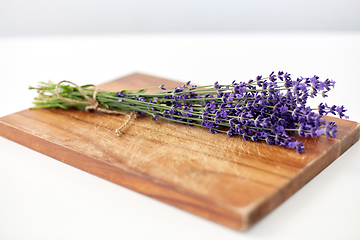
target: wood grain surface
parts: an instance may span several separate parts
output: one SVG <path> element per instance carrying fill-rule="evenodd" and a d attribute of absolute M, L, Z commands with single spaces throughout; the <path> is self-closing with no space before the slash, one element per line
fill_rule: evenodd
<path fill-rule="evenodd" d="M 255 143 L 243 140 L 239 137 L 228 137 L 224 134 L 212 134 L 206 129 L 162 121 L 152 122 L 149 117 L 139 117 L 127 126 L 120 137 L 115 135 L 115 129 L 124 123 L 128 117 L 85 112 L 76 110 L 60 110 L 42 109 L 38 110 L 26 110 L 0 118 L 0 135 L 63 162 L 115 183 L 213 221 L 238 230 L 246 230 L 265 216 L 292 195 L 360 139 L 360 126 L 356 122 L 328 118 L 328 120 L 335 120 L 338 126 L 338 135 L 336 139 L 323 137 L 302 139 L 305 145 L 305 154 L 297 154 L 296 151 L 277 146 L 270 146 L 265 143 Z M 133 89 L 160 85 L 177 86 L 181 83 L 141 74 L 133 74 L 99 86 L 102 89 L 115 91 L 125 89 Z"/>

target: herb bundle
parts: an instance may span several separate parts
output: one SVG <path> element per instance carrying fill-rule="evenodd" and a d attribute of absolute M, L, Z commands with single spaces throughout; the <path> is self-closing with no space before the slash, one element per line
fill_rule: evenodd
<path fill-rule="evenodd" d="M 290 74 L 282 72 L 272 73 L 266 77 L 259 76 L 247 82 L 238 82 L 234 81 L 228 85 L 221 85 L 217 82 L 213 85 L 200 86 L 192 85 L 188 82 L 182 86 L 173 88 L 162 85 L 157 87 L 160 91 L 156 93 L 148 93 L 148 88 L 133 90 L 123 90 L 119 92 L 98 91 L 87 88 L 94 85 L 85 85 L 80 88 L 67 85 L 57 85 L 51 82 L 39 84 L 37 88 L 39 95 L 35 100 L 33 108 L 52 108 L 59 107 L 65 109 L 73 107 L 83 110 L 90 104 L 95 91 L 94 101 L 103 108 L 124 113 L 136 112 L 140 116 L 147 114 L 151 115 L 154 122 L 160 118 L 173 122 L 208 128 L 211 133 L 224 133 L 229 136 L 240 135 L 244 140 L 265 141 L 270 145 L 277 145 L 296 149 L 298 153 L 303 152 L 304 146 L 301 141 L 294 141 L 294 133 L 302 137 L 317 137 L 324 134 L 328 137 L 335 137 L 337 132 L 335 122 L 327 122 L 321 116 L 331 114 L 337 115 L 341 118 L 349 118 L 344 114 L 345 110 L 343 106 L 331 106 L 321 103 L 315 110 L 306 105 L 308 97 L 312 98 L 320 95 L 325 96 L 334 87 L 335 81 L 331 80 L 320 81 L 318 76 L 307 78 L 302 77 L 292 80 Z M 65 101 L 60 98 L 69 100 Z"/>

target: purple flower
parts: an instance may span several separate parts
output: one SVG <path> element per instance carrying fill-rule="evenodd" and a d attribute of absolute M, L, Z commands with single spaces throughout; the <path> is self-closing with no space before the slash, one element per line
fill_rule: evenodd
<path fill-rule="evenodd" d="M 273 145 L 275 144 L 274 138 L 269 136 L 267 137 L 266 137 L 265 141 L 268 143 L 266 144 Z"/>
<path fill-rule="evenodd" d="M 329 91 L 330 91 L 330 87 L 333 87 L 333 89 L 336 82 L 332 80 L 326 79 L 324 82 L 325 88 Z"/>
<path fill-rule="evenodd" d="M 300 154 L 304 151 L 304 146 L 301 141 L 296 147 L 297 152 Z"/>
<path fill-rule="evenodd" d="M 325 133 L 327 138 L 331 137 L 335 138 L 337 133 L 337 125 L 335 125 L 335 122 L 328 122 L 327 126 L 326 124 Z"/>
<path fill-rule="evenodd" d="M 282 113 L 282 115 L 287 113 L 288 107 L 284 105 L 283 105 L 279 108 L 281 115 Z"/>
<path fill-rule="evenodd" d="M 114 95 L 120 97 L 125 97 L 125 95 L 123 91 L 119 92 Z"/>
<path fill-rule="evenodd" d="M 304 149 L 304 146 L 300 140 L 300 142 L 298 141 L 292 141 L 288 143 L 288 147 L 291 148 L 296 148 L 296 149 L 298 153 L 302 153 Z"/>
<path fill-rule="evenodd" d="M 217 83 L 219 82 L 215 82 L 214 87 L 216 89 L 220 89 L 222 87 Z"/>
<path fill-rule="evenodd" d="M 339 107 L 339 106 L 336 107 L 336 111 L 341 119 L 342 118 L 349 119 L 347 118 L 350 118 L 343 113 L 347 111 L 344 107 L 344 106 Z"/>
<path fill-rule="evenodd" d="M 165 87 L 164 89 L 164 84 L 162 84 L 161 86 L 160 84 L 160 89 L 165 90 L 167 89 Z"/>

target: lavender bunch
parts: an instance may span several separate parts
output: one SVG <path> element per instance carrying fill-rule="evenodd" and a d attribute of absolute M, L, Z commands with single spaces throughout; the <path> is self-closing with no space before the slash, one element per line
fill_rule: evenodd
<path fill-rule="evenodd" d="M 258 76 L 246 82 L 238 82 L 234 81 L 228 85 L 221 85 L 217 82 L 213 85 L 200 86 L 192 85 L 188 82 L 182 86 L 173 88 L 162 85 L 158 87 L 161 91 L 154 93 L 148 93 L 148 88 L 133 90 L 123 90 L 119 92 L 100 91 L 95 98 L 101 106 L 115 111 L 126 112 L 135 112 L 139 115 L 150 114 L 154 122 L 160 118 L 173 122 L 208 128 L 211 133 L 226 133 L 229 137 L 237 134 L 245 140 L 260 141 L 265 141 L 270 145 L 277 145 L 296 149 L 298 153 L 303 153 L 304 147 L 301 141 L 294 140 L 295 133 L 301 137 L 317 137 L 324 134 L 328 137 L 335 137 L 337 132 L 335 122 L 327 122 L 321 116 L 330 114 L 337 115 L 341 118 L 349 118 L 345 115 L 346 109 L 342 106 L 332 106 L 322 103 L 315 110 L 306 105 L 308 99 L 319 95 L 326 97 L 328 92 L 334 87 L 335 82 L 331 80 L 320 81 L 318 76 L 307 78 L 302 77 L 292 80 L 290 74 L 279 71 L 277 75 L 273 72 L 267 77 Z M 58 107 L 62 108 L 75 107 L 83 110 L 87 104 L 68 103 L 59 99 L 55 93 L 56 83 L 43 83 L 37 88 L 40 94 L 34 103 L 36 108 L 51 108 Z M 77 88 L 66 85 L 60 85 L 59 93 L 63 98 L 79 101 L 84 101 L 85 97 Z M 86 88 L 93 85 L 86 85 L 81 87 L 88 97 L 93 96 L 94 90 Z"/>

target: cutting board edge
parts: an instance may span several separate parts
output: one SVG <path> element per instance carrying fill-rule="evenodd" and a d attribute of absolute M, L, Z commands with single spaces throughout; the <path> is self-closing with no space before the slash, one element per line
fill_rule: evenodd
<path fill-rule="evenodd" d="M 349 133 L 343 138 L 347 140 L 345 143 L 347 144 L 341 144 L 340 149 L 341 147 L 340 152 L 339 156 L 340 156 L 344 153 L 360 140 L 360 122 L 355 122 L 353 123 L 357 123 L 357 124 L 353 131 Z"/>
<path fill-rule="evenodd" d="M 299 172 L 291 179 L 282 186 L 278 191 L 273 193 L 267 197 L 260 199 L 256 202 L 253 202 L 249 207 L 244 209 L 246 213 L 245 216 L 248 218 L 246 222 L 248 223 L 245 230 L 250 228 L 270 213 L 293 195 L 324 170 L 339 157 L 347 151 L 351 147 L 360 140 L 360 123 L 353 121 L 349 121 L 357 124 L 353 131 L 344 136 L 342 140 L 343 144 L 339 141 L 334 145 L 326 152 L 315 159 L 303 169 Z M 281 195 L 283 198 L 278 199 Z M 323 160 L 327 158 L 327 162 Z M 262 207 L 258 207 L 261 205 Z"/>

